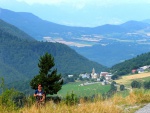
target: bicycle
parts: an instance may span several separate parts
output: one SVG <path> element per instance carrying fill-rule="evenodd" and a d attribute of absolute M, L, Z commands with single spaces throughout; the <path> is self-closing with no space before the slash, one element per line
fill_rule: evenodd
<path fill-rule="evenodd" d="M 36 107 L 39 108 L 40 108 L 45 105 L 45 99 L 44 101 L 43 96 L 37 95 L 36 98 Z"/>

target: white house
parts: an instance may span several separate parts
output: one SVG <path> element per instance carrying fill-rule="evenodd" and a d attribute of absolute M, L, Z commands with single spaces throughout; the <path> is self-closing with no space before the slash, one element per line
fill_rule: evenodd
<path fill-rule="evenodd" d="M 146 66 L 139 67 L 145 70 L 149 68 L 150 68 L 149 64 L 148 66 L 147 64 Z"/>
<path fill-rule="evenodd" d="M 73 77 L 73 75 L 68 75 L 69 78 Z"/>
<path fill-rule="evenodd" d="M 80 74 L 79 76 L 83 78 L 90 78 L 90 74 L 86 73 L 84 74 Z"/>
<path fill-rule="evenodd" d="M 100 75 L 100 77 L 104 76 L 107 81 L 111 80 L 112 74 L 107 72 L 101 72 Z"/>
<path fill-rule="evenodd" d="M 105 76 L 105 77 L 107 81 L 111 80 L 112 74 L 110 73 Z"/>

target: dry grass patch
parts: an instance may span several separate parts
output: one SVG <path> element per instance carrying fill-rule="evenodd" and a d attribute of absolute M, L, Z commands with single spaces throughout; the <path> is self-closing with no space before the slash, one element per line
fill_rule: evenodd
<path fill-rule="evenodd" d="M 59 104 L 56 105 L 51 102 L 49 103 L 47 103 L 46 107 L 44 107 L 40 109 L 38 109 L 34 106 L 33 106 L 30 108 L 25 108 L 21 110 L 21 113 L 122 113 L 124 112 L 120 109 L 122 108 L 117 107 L 116 105 L 109 101 L 95 101 L 97 102 L 87 103 L 83 103 L 79 105 L 72 106 L 68 106 L 64 104 L 63 103 Z"/>
<path fill-rule="evenodd" d="M 80 103 L 76 105 L 72 105 L 70 106 L 66 105 L 65 101 L 60 102 L 62 103 L 56 104 L 55 104 L 51 101 L 47 102 L 46 105 L 41 107 L 42 108 L 38 108 L 34 105 L 28 106 L 22 108 L 17 111 L 12 109 L 11 111 L 6 108 L 5 110 L 3 106 L 0 106 L 0 113 L 38 113 L 133 113 L 137 110 L 145 105 L 150 102 L 150 90 L 138 89 L 134 89 L 133 91 L 129 93 L 130 94 L 125 97 L 122 97 L 124 96 L 120 94 L 116 94 L 112 97 L 104 100 L 100 95 L 95 99 L 91 102 L 89 99 L 89 101 L 85 101 L 83 98 L 79 101 Z"/>
<path fill-rule="evenodd" d="M 114 80 L 117 82 L 115 83 L 122 84 L 130 84 L 132 80 L 139 79 L 143 78 L 150 77 L 150 72 L 148 72 L 144 73 L 137 74 L 126 76 L 122 76 L 122 78 L 118 80 Z"/>
<path fill-rule="evenodd" d="M 95 102 L 88 102 L 81 99 L 80 102 L 80 104 L 71 106 L 67 106 L 64 102 L 62 102 L 59 104 L 55 104 L 52 102 L 48 102 L 45 107 L 40 108 L 42 109 L 38 109 L 34 106 L 22 108 L 20 112 L 23 113 L 59 113 L 133 113 L 138 109 L 140 108 L 147 103 L 149 103 L 150 101 L 150 92 L 148 89 L 147 91 L 143 89 L 136 89 L 131 92 L 130 93 L 128 96 L 124 97 L 121 95 L 116 94 L 111 98 L 104 100 L 103 101 L 101 97 L 96 98 L 98 99 L 93 101 Z"/>

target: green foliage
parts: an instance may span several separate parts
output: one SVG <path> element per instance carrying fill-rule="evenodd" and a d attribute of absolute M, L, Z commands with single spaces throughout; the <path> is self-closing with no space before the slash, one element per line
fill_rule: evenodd
<path fill-rule="evenodd" d="M 107 68 L 97 63 L 93 62 L 78 54 L 72 49 L 70 48 L 66 45 L 58 43 L 42 42 L 36 41 L 32 38 L 17 28 L 4 22 L 0 20 L 0 71 L 0 77 L 4 77 L 6 84 L 10 84 L 11 83 L 10 87 L 14 87 L 22 91 L 24 91 L 30 87 L 29 82 L 34 76 L 38 74 L 38 59 L 47 52 L 51 54 L 55 59 L 55 68 L 57 68 L 57 71 L 63 75 L 63 74 L 67 73 L 74 74 L 78 74 L 84 72 L 90 72 L 93 67 L 100 72 L 101 71 L 106 69 Z M 22 84 L 18 82 L 22 81 L 26 84 Z M 19 83 L 19 85 L 15 84 Z"/>
<path fill-rule="evenodd" d="M 126 88 L 125 87 L 124 85 L 120 85 L 120 91 L 122 91 Z"/>
<path fill-rule="evenodd" d="M 110 78 L 113 80 L 115 80 L 119 78 L 119 76 L 115 74 Z"/>
<path fill-rule="evenodd" d="M 136 57 L 129 60 L 127 60 L 121 63 L 117 64 L 113 66 L 112 65 L 111 72 L 116 74 L 117 75 L 122 76 L 123 75 L 130 74 L 132 70 L 133 69 L 137 69 L 142 66 L 149 65 L 150 65 L 150 58 L 149 60 L 150 56 L 150 52 L 148 53 L 147 53 L 139 55 Z"/>
<path fill-rule="evenodd" d="M 106 93 L 107 97 L 109 97 L 113 96 L 113 93 L 114 95 L 117 91 L 116 82 L 114 80 L 111 84 L 110 89 L 107 93 L 107 95 Z"/>
<path fill-rule="evenodd" d="M 67 105 L 76 105 L 78 102 L 78 98 L 77 97 L 73 92 L 73 90 L 71 94 L 69 94 L 67 93 L 65 101 Z"/>
<path fill-rule="evenodd" d="M 106 79 L 103 75 L 100 79 L 100 81 L 106 80 Z"/>
<path fill-rule="evenodd" d="M 2 94 L 5 89 L 6 89 L 4 81 L 4 78 L 0 78 L 1 80 L 0 86 L 1 90 Z"/>
<path fill-rule="evenodd" d="M 44 53 L 46 54 L 42 56 L 39 61 L 38 65 L 40 69 L 39 73 L 40 74 L 36 76 L 31 80 L 30 84 L 32 89 L 37 89 L 38 84 L 42 84 L 44 90 L 46 94 L 52 94 L 50 95 L 57 94 L 57 92 L 61 89 L 63 82 L 62 77 L 61 79 L 61 74 L 57 74 L 57 69 L 52 69 L 54 65 L 54 59 L 50 54 L 46 53 Z"/>
<path fill-rule="evenodd" d="M 42 74 L 47 75 L 50 70 L 55 64 L 54 63 L 54 59 L 51 55 L 51 54 L 46 53 L 45 55 L 40 57 L 40 58 L 38 66 L 40 70 L 40 72 L 39 72 L 42 76 Z"/>
<path fill-rule="evenodd" d="M 25 102 L 26 99 L 24 94 L 13 89 L 7 89 L 1 94 L 0 98 L 1 102 L 1 106 L 4 106 L 8 108 L 9 109 L 16 109 L 24 106 Z"/>
<path fill-rule="evenodd" d="M 131 87 L 134 88 L 141 88 L 141 83 L 135 80 L 133 82 L 132 80 Z"/>
<path fill-rule="evenodd" d="M 117 83 L 114 81 L 112 81 L 111 85 L 115 85 Z"/>
<path fill-rule="evenodd" d="M 150 89 L 150 81 L 145 81 L 143 84 L 145 89 Z"/>

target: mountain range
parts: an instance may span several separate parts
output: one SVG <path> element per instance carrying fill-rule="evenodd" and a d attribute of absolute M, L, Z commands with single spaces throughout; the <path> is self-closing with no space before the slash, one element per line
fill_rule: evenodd
<path fill-rule="evenodd" d="M 150 41 L 150 21 L 149 19 L 141 21 L 136 21 L 132 20 L 119 25 L 109 25 L 109 24 L 91 28 L 89 27 L 77 27 L 61 25 L 43 20 L 36 16 L 30 13 L 24 12 L 15 12 L 8 10 L 4 9 L 0 9 L 0 19 L 1 19 L 17 27 L 25 32 L 31 36 L 35 39 L 40 41 L 57 42 L 65 44 L 69 46 L 77 52 L 87 58 L 91 60 L 99 63 L 108 67 L 110 67 L 116 64 L 129 59 L 135 57 L 140 54 L 150 51 L 150 45 L 149 47 Z"/>

